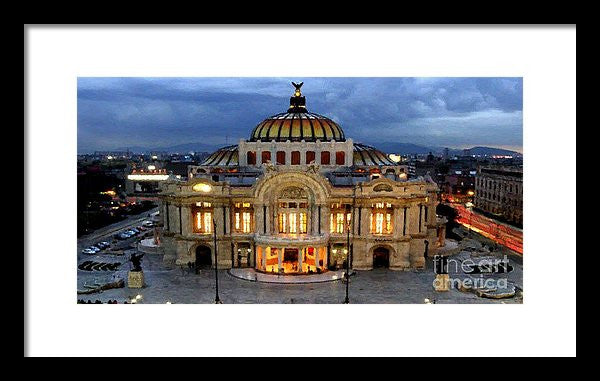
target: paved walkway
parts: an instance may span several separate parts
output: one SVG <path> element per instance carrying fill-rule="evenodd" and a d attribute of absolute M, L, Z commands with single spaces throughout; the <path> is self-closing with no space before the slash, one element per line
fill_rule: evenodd
<path fill-rule="evenodd" d="M 250 268 L 233 268 L 228 271 L 231 276 L 248 281 L 268 283 L 291 284 L 299 284 L 314 283 L 329 282 L 339 280 L 341 280 L 343 276 L 344 270 L 328 271 L 322 274 L 300 275 L 275 275 L 258 272 Z"/>

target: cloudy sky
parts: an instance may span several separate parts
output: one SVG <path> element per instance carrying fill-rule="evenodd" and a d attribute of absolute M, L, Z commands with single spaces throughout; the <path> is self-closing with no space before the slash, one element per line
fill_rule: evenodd
<path fill-rule="evenodd" d="M 511 149 L 522 152 L 522 78 L 259 78 L 78 78 L 78 153 L 138 146 L 151 148 L 164 147 L 185 143 L 201 143 L 218 146 L 248 138 L 254 126 L 268 116 L 286 111 L 294 89 L 289 82 L 305 81 L 301 92 L 306 96 L 307 110 L 330 117 L 341 125 L 347 136 L 359 142 L 375 145 L 381 141 L 456 148 L 487 146 Z"/>

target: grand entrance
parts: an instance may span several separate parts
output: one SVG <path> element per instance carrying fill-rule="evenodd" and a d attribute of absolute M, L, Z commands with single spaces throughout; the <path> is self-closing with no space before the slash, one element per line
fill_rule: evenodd
<path fill-rule="evenodd" d="M 389 268 L 389 249 L 388 249 L 384 247 L 379 247 L 373 250 L 373 268 Z"/>
<path fill-rule="evenodd" d="M 327 271 L 327 256 L 325 247 L 287 247 L 283 248 L 257 246 L 257 262 L 255 268 L 256 270 L 269 273 L 290 274 L 306 274 L 321 273 Z"/>
<path fill-rule="evenodd" d="M 195 258 L 195 267 L 196 271 L 202 268 L 209 268 L 212 266 L 212 262 L 211 249 L 206 246 L 200 245 L 196 247 Z"/>

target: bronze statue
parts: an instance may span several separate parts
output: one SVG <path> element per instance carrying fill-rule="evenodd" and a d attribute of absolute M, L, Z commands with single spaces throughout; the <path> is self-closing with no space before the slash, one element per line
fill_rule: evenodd
<path fill-rule="evenodd" d="M 303 83 L 304 82 L 300 82 L 299 84 L 294 83 L 296 82 L 291 82 L 294 87 L 295 87 L 298 92 L 299 92 L 301 87 L 302 87 Z"/>
<path fill-rule="evenodd" d="M 133 267 L 134 268 L 130 271 L 138 272 L 142 271 L 141 264 L 141 260 L 144 255 L 144 253 L 138 254 L 133 253 L 132 255 L 131 253 L 130 260 L 128 260 L 132 263 Z"/>

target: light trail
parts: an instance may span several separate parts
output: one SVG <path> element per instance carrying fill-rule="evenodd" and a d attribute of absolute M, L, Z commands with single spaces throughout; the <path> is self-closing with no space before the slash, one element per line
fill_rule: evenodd
<path fill-rule="evenodd" d="M 506 247 L 522 255 L 523 253 L 523 231 L 517 228 L 494 220 L 468 209 L 460 204 L 448 204 L 457 211 L 456 222 L 465 227 L 492 240 L 497 243 Z"/>

